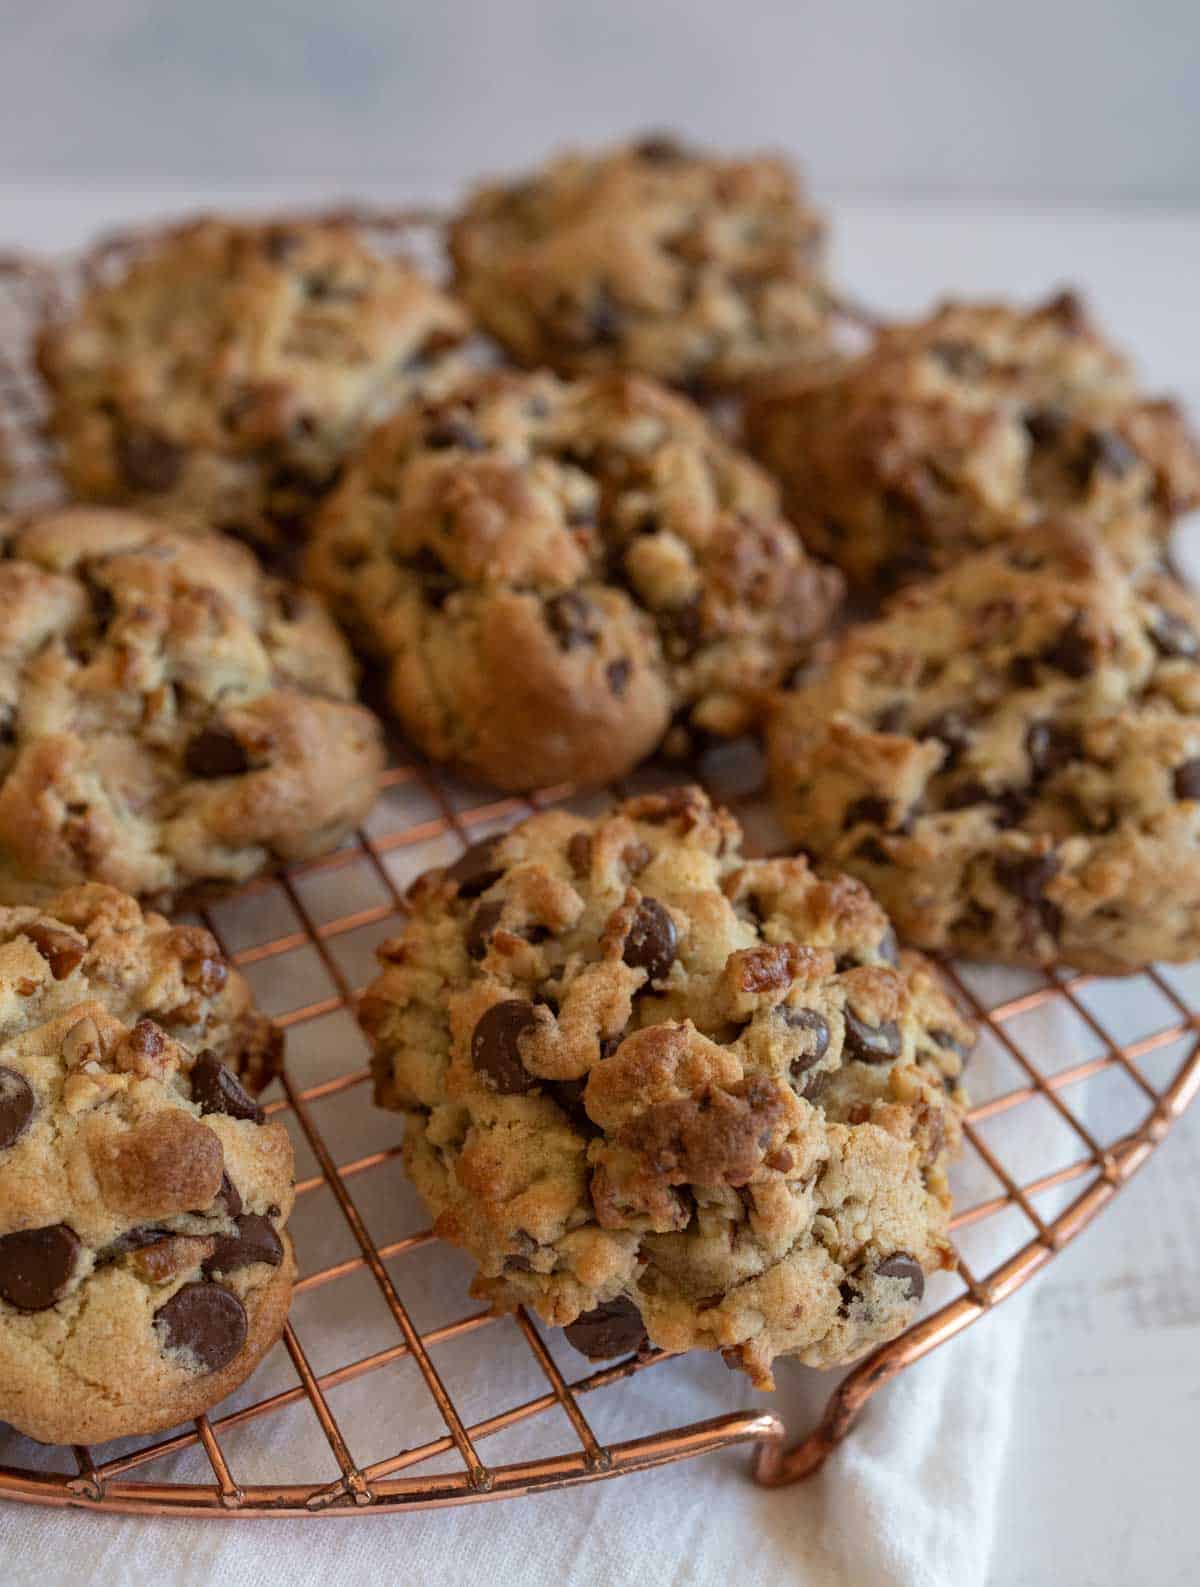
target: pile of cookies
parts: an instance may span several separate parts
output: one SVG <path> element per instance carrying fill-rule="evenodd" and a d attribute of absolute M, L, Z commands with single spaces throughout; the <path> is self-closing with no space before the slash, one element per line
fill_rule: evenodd
<path fill-rule="evenodd" d="M 971 1030 L 921 950 L 1120 972 L 1200 952 L 1200 608 L 1162 566 L 1172 523 L 1200 500 L 1200 452 L 1172 403 L 1149 396 L 1070 293 L 1035 308 L 952 302 L 851 349 L 824 259 L 824 228 L 786 160 L 718 158 L 657 135 L 478 189 L 449 224 L 445 282 L 373 242 L 349 218 L 196 222 L 157 233 L 92 277 L 80 301 L 42 326 L 36 349 L 67 506 L 0 519 L 0 1297 L 0 1417 L 36 1439 L 79 1443 L 156 1430 L 205 1410 L 242 1381 L 281 1334 L 293 1277 L 289 1140 L 254 1099 L 276 1072 L 282 1043 L 208 933 L 163 916 L 343 843 L 372 809 L 384 762 L 384 733 L 361 683 L 418 751 L 505 791 L 606 785 L 657 752 L 677 763 L 679 787 L 621 801 L 595 820 L 553 807 L 419 879 L 359 1011 L 375 1050 L 375 1102 L 405 1113 L 405 1164 L 443 1235 L 475 1258 L 477 1292 L 502 1309 L 526 1304 L 596 1360 L 644 1347 L 711 1350 L 768 1388 L 775 1358 L 847 1363 L 908 1325 L 933 1271 L 950 1264 L 948 1169 L 960 1141 Z M 687 779 L 702 751 L 743 734 L 762 734 L 792 857 L 744 858 L 738 824 Z"/>

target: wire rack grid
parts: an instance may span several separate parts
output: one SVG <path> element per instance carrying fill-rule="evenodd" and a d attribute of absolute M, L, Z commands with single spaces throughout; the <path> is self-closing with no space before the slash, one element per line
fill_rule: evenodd
<path fill-rule="evenodd" d="M 562 803 L 590 809 L 566 788 L 500 801 L 413 760 L 398 748 L 377 807 L 356 838 L 331 855 L 252 885 L 202 916 L 289 1036 L 288 1070 L 267 1112 L 288 1122 L 298 1151 L 296 1236 L 302 1265 L 293 1312 L 281 1344 L 236 1397 L 186 1428 L 97 1450 L 49 1451 L 13 1436 L 1 1448 L 0 1496 L 32 1503 L 219 1517 L 363 1515 L 518 1496 L 650 1468 L 740 1444 L 754 1445 L 753 1479 L 771 1487 L 815 1472 L 881 1386 L 1014 1294 L 1089 1224 L 1153 1152 L 1200 1088 L 1200 968 L 1149 969 L 1133 983 L 1065 973 L 985 975 L 963 965 L 944 967 L 954 989 L 981 1024 L 991 1084 L 976 1086 L 965 1133 L 971 1184 L 991 1187 L 960 1204 L 952 1222 L 958 1258 L 933 1311 L 844 1375 L 800 1438 L 773 1412 L 752 1406 L 627 1437 L 603 1437 L 597 1427 L 634 1428 L 648 1398 L 629 1386 L 646 1373 L 683 1370 L 679 1359 L 656 1349 L 578 1376 L 579 1358 L 520 1310 L 512 1318 L 461 1308 L 466 1267 L 415 1220 L 399 1174 L 398 1121 L 370 1110 L 368 1067 L 350 1015 L 371 966 L 371 948 L 402 921 L 406 883 L 427 865 L 450 862 L 462 847 L 536 809 Z M 51 477 L 41 433 L 41 396 L 27 357 L 32 320 L 63 277 L 21 260 L 0 258 L 0 435 L 16 465 L 18 504 L 49 499 Z M 311 1418 L 303 1473 L 269 1469 L 251 1481 L 239 1465 L 238 1432 L 306 1409 Z M 759 848 L 774 836 L 743 761 L 717 758 L 704 780 L 736 810 Z M 332 1328 L 305 1304 L 364 1284 L 384 1321 L 372 1348 L 356 1351 L 357 1331 Z M 492 1386 L 503 1402 L 486 1416 L 474 1415 L 448 1387 L 445 1356 L 464 1340 L 474 1357 L 496 1362 Z M 428 1414 L 419 1439 L 383 1411 L 382 1387 L 404 1366 Z M 1016 1166 L 1011 1148 L 1032 1108 L 1055 1126 L 1057 1145 L 1033 1165 Z M 1047 1017 L 1070 1024 L 1069 1062 L 1058 1063 L 1023 1030 L 1033 1018 L 1044 1038 Z M 521 1458 L 488 1464 L 480 1450 L 526 1432 Z M 363 1381 L 380 1400 L 337 1415 L 339 1393 Z M 449 1319 L 428 1325 L 428 1292 L 437 1285 L 457 1303 Z M 984 1263 L 970 1261 L 971 1239 L 984 1230 Z M 344 1243 L 336 1261 L 324 1256 L 334 1226 Z M 372 1128 L 387 1132 L 376 1149 L 361 1151 Z M 356 1314 L 365 1294 L 359 1287 L 344 1312 Z M 638 787 L 670 775 L 650 767 Z M 382 1444 L 387 1453 L 365 1460 L 363 1447 Z M 182 1456 L 197 1460 L 181 1480 Z"/>

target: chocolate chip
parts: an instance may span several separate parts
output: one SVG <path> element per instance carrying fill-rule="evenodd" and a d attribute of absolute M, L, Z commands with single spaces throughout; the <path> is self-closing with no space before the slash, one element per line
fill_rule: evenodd
<path fill-rule="evenodd" d="M 848 1007 L 844 1010 L 845 1024 L 845 1051 L 849 1057 L 870 1064 L 887 1062 L 899 1054 L 901 1047 L 899 1027 L 895 1021 L 886 1021 L 879 1026 L 871 1026 L 857 1016 Z"/>
<path fill-rule="evenodd" d="M 35 1112 L 36 1102 L 33 1090 L 23 1075 L 8 1066 L 0 1066 L 0 1151 L 9 1148 L 25 1133 Z"/>
<path fill-rule="evenodd" d="M 622 957 L 627 966 L 646 969 L 649 982 L 661 979 L 668 973 L 676 957 L 677 931 L 673 920 L 667 909 L 655 899 L 646 897 L 638 905 L 626 937 Z"/>
<path fill-rule="evenodd" d="M 1047 446 L 1057 441 L 1068 427 L 1069 416 L 1065 408 L 1058 404 L 1049 404 L 1027 411 L 1023 420 L 1027 433 L 1035 446 Z"/>
<path fill-rule="evenodd" d="M 950 1032 L 940 1028 L 930 1030 L 929 1034 L 934 1043 L 940 1047 L 957 1053 L 961 1057 L 966 1058 L 968 1054 L 968 1047 Z"/>
<path fill-rule="evenodd" d="M 1035 777 L 1039 779 L 1048 778 L 1080 756 L 1082 746 L 1078 732 L 1074 729 L 1046 720 L 1032 722 L 1025 736 L 1025 746 Z"/>
<path fill-rule="evenodd" d="M 631 663 L 627 658 L 619 658 L 606 666 L 606 677 L 609 688 L 615 697 L 622 698 L 626 691 L 632 668 Z"/>
<path fill-rule="evenodd" d="M 925 1286 L 925 1276 L 919 1263 L 913 1256 L 900 1252 L 886 1258 L 876 1263 L 875 1272 L 878 1277 L 907 1281 L 907 1298 L 918 1302 L 923 1297 Z"/>
<path fill-rule="evenodd" d="M 199 1105 L 202 1114 L 223 1114 L 239 1120 L 250 1120 L 261 1125 L 264 1119 L 263 1111 L 245 1090 L 234 1073 L 221 1062 L 213 1051 L 206 1049 L 198 1055 L 190 1071 L 192 1100 Z"/>
<path fill-rule="evenodd" d="M 249 759 L 243 746 L 233 732 L 224 727 L 210 727 L 201 730 L 188 742 L 184 754 L 185 766 L 189 773 L 198 778 L 216 778 L 244 774 L 249 768 Z"/>
<path fill-rule="evenodd" d="M 1077 613 L 1054 641 L 1042 651 L 1041 658 L 1045 663 L 1077 679 L 1088 676 L 1094 668 L 1094 650 L 1092 641 L 1084 631 L 1082 615 Z"/>
<path fill-rule="evenodd" d="M 533 1005 L 525 1001 L 513 999 L 496 1003 L 487 1010 L 476 1024 L 471 1039 L 471 1058 L 475 1069 L 488 1078 L 497 1092 L 507 1095 L 521 1094 L 533 1088 L 537 1083 L 522 1064 L 519 1047 L 520 1037 L 537 1023 Z"/>
<path fill-rule="evenodd" d="M 567 1115 L 576 1131 L 588 1139 L 595 1138 L 603 1133 L 587 1113 L 584 1100 L 587 1084 L 587 1075 L 578 1079 L 553 1083 L 548 1088 L 550 1094 Z M 618 1038 L 601 1044 L 601 1057 L 609 1056 L 608 1048 L 614 1050 L 622 1038 Z"/>
<path fill-rule="evenodd" d="M 87 945 L 66 931 L 35 921 L 21 927 L 21 934 L 30 940 L 49 965 L 53 979 L 62 980 L 69 976 L 83 960 Z"/>
<path fill-rule="evenodd" d="M 1190 625 L 1176 614 L 1161 608 L 1155 608 L 1147 620 L 1147 632 L 1152 642 L 1161 655 L 1171 658 L 1195 659 L 1200 653 L 1200 639 Z"/>
<path fill-rule="evenodd" d="M 568 591 L 549 600 L 546 607 L 547 621 L 563 651 L 594 644 L 599 636 L 598 614 L 593 604 L 577 591 Z"/>
<path fill-rule="evenodd" d="M 171 1231 L 159 1225 L 144 1225 L 133 1227 L 111 1241 L 102 1253 L 103 1260 L 110 1261 L 130 1252 L 156 1244 L 171 1237 Z"/>
<path fill-rule="evenodd" d="M 946 751 L 941 770 L 946 771 L 954 769 L 959 763 L 962 755 L 971 744 L 973 735 L 966 716 L 959 710 L 950 708 L 931 719 L 918 733 L 918 737 L 934 739 L 942 744 Z"/>
<path fill-rule="evenodd" d="M 932 344 L 929 348 L 929 354 L 949 373 L 961 378 L 977 377 L 986 371 L 988 362 L 978 348 L 968 342 L 946 339 Z"/>
<path fill-rule="evenodd" d="M 1175 797 L 1180 800 L 1200 800 L 1200 759 L 1192 759 L 1178 766 L 1174 771 L 1173 782 Z"/>
<path fill-rule="evenodd" d="M 1033 657 L 1026 655 L 1017 655 L 1012 658 L 1008 667 L 1008 676 L 1011 683 L 1019 688 L 1029 688 L 1035 686 L 1037 679 L 1036 661 Z"/>
<path fill-rule="evenodd" d="M 213 1254 L 202 1266 L 206 1277 L 218 1272 L 229 1273 L 257 1263 L 279 1266 L 283 1256 L 283 1245 L 270 1219 L 257 1214 L 247 1214 L 236 1218 L 236 1235 L 218 1236 Z"/>
<path fill-rule="evenodd" d="M 564 1329 L 565 1337 L 575 1349 L 591 1360 L 604 1360 L 640 1349 L 646 1338 L 645 1326 L 634 1303 L 623 1296 L 603 1303 L 581 1315 Z"/>
<path fill-rule="evenodd" d="M 151 429 L 130 427 L 119 432 L 116 441 L 116 453 L 118 465 L 127 485 L 135 491 L 160 492 L 168 490 L 177 483 L 183 471 L 185 452 L 167 437 Z"/>
<path fill-rule="evenodd" d="M 855 857 L 868 864 L 883 867 L 890 864 L 890 856 L 880 841 L 875 836 L 866 836 L 856 847 L 854 851 Z"/>
<path fill-rule="evenodd" d="M 215 1204 L 220 1204 L 228 1217 L 235 1219 L 241 1214 L 243 1205 L 242 1197 L 230 1178 L 227 1172 L 223 1172 L 220 1188 L 217 1195 Z"/>
<path fill-rule="evenodd" d="M 487 443 L 475 428 L 467 414 L 462 412 L 451 412 L 438 417 L 426 431 L 424 439 L 427 446 L 434 449 L 460 448 L 472 452 L 479 452 L 487 449 Z"/>
<path fill-rule="evenodd" d="M 995 807 L 995 820 L 1000 827 L 1018 826 L 1028 812 L 1030 801 L 1028 793 L 1015 788 L 990 789 L 980 781 L 972 779 L 948 791 L 943 800 L 944 808 L 948 810 L 960 809 L 986 803 Z"/>
<path fill-rule="evenodd" d="M 53 1306 L 65 1291 L 75 1270 L 81 1249 L 80 1240 L 67 1225 L 61 1223 L 37 1229 L 17 1231 L 0 1238 L 0 1299 L 22 1311 L 41 1311 Z"/>
<path fill-rule="evenodd" d="M 1085 485 L 1095 472 L 1104 472 L 1118 478 L 1124 477 L 1138 462 L 1138 454 L 1119 434 L 1109 430 L 1089 431 L 1082 442 L 1076 466 L 1080 482 Z"/>
<path fill-rule="evenodd" d="M 867 795 L 853 801 L 846 809 L 843 819 L 843 828 L 846 830 L 860 823 L 883 825 L 887 823 L 891 802 L 880 797 Z"/>
<path fill-rule="evenodd" d="M 572 835 L 567 847 L 567 856 L 573 872 L 576 876 L 586 876 L 590 871 L 592 859 L 592 838 L 587 832 L 579 831 Z"/>
<path fill-rule="evenodd" d="M 1060 870 L 1059 858 L 1052 852 L 1044 854 L 1022 855 L 1002 858 L 996 862 L 996 878 L 1010 891 L 1030 903 L 1039 905 L 1044 903 L 1044 888 Z"/>
<path fill-rule="evenodd" d="M 216 1371 L 231 1362 L 244 1345 L 247 1334 L 247 1317 L 241 1302 L 229 1291 L 213 1283 L 191 1282 L 182 1286 L 155 1314 L 155 1324 L 164 1348 L 190 1357 L 195 1370 L 205 1373 Z"/>
<path fill-rule="evenodd" d="M 634 146 L 634 152 L 639 159 L 653 164 L 672 164 L 688 158 L 687 151 L 679 141 L 669 133 L 651 133 L 638 141 Z"/>
<path fill-rule="evenodd" d="M 485 900 L 479 904 L 472 915 L 467 927 L 465 937 L 466 948 L 471 958 L 482 959 L 486 954 L 492 933 L 499 921 L 503 911 L 503 903 L 499 900 Z"/>
<path fill-rule="evenodd" d="M 494 837 L 483 840 L 467 848 L 445 872 L 445 878 L 457 884 L 458 897 L 471 898 L 479 896 L 497 881 L 503 873 L 502 868 L 495 863 L 495 852 L 500 839 Z"/>
<path fill-rule="evenodd" d="M 828 1049 L 830 1034 L 828 1021 L 819 1013 L 813 1009 L 784 1006 L 779 1009 L 785 1023 L 791 1028 L 810 1033 L 806 1049 L 791 1061 L 790 1072 L 794 1077 L 801 1075 L 819 1062 Z"/>
<path fill-rule="evenodd" d="M 261 243 L 263 254 L 273 262 L 281 263 L 294 254 L 301 247 L 301 239 L 297 234 L 278 227 L 272 227 L 264 235 Z"/>
<path fill-rule="evenodd" d="M 906 714 L 906 707 L 903 701 L 894 701 L 879 710 L 874 717 L 873 724 L 875 731 L 886 734 L 895 733 L 903 724 Z"/>
<path fill-rule="evenodd" d="M 588 330 L 592 341 L 600 345 L 616 345 L 620 340 L 625 320 L 625 316 L 606 284 L 601 282 L 595 293 L 588 317 Z"/>

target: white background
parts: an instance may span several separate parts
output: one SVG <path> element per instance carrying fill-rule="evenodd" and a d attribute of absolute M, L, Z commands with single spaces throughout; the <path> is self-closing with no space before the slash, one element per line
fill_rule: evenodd
<path fill-rule="evenodd" d="M 985 4 L 935 0 L 598 0 L 178 0 L 7 0 L 0 8 L 0 181 L 129 185 L 312 182 L 352 188 L 370 181 L 441 188 L 473 172 L 527 162 L 564 136 L 585 140 L 641 125 L 675 125 L 730 147 L 777 142 L 801 152 L 820 192 L 880 196 L 957 194 L 1200 202 L 1200 27 L 1195 0 L 1014 0 Z"/>

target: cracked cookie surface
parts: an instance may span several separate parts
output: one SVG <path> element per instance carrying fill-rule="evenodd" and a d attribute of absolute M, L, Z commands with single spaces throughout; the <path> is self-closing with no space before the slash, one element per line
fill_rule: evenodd
<path fill-rule="evenodd" d="M 307 556 L 308 579 L 328 597 L 350 635 L 388 666 L 390 700 L 407 732 L 434 759 L 453 761 L 500 787 L 524 789 L 566 781 L 597 784 L 622 774 L 666 738 L 670 749 L 748 729 L 766 692 L 791 670 L 830 619 L 841 593 L 840 575 L 810 558 L 779 511 L 776 488 L 756 465 L 727 445 L 695 406 L 645 378 L 621 375 L 565 382 L 552 375 L 491 372 L 467 380 L 440 402 L 411 407 L 375 432 L 320 515 Z"/>
<path fill-rule="evenodd" d="M 519 362 L 576 374 L 616 368 L 637 370 L 691 388 L 723 388 L 827 349 L 831 299 L 823 277 L 823 221 L 806 203 L 792 166 L 776 157 L 716 158 L 660 135 L 598 154 L 566 152 L 522 182 L 485 184 L 473 195 L 450 229 L 450 246 L 459 288 L 482 324 Z"/>
<path fill-rule="evenodd" d="M 0 902 L 33 901 L 80 879 L 100 880 L 155 900 L 246 881 L 264 870 L 333 849 L 371 806 L 383 760 L 378 723 L 354 698 L 354 663 L 318 600 L 262 573 L 250 552 L 227 537 L 186 535 L 122 510 L 79 507 L 31 518 L 0 519 Z"/>
<path fill-rule="evenodd" d="M 48 325 L 39 339 L 39 364 L 51 396 L 51 426 L 69 488 L 83 499 L 138 505 L 180 520 L 272 543 L 301 535 L 315 502 L 332 485 L 345 455 L 367 427 L 444 372 L 447 351 L 466 338 L 467 313 L 409 263 L 377 253 L 350 226 L 313 222 L 244 224 L 209 219 L 170 230 L 139 253 L 118 278 L 94 284 L 69 318 Z"/>
<path fill-rule="evenodd" d="M 224 1059 L 260 1078 L 277 1051 L 267 1021 L 251 1007 L 245 982 L 226 967 L 209 933 L 142 914 L 133 898 L 94 884 L 67 891 L 46 909 L 0 909 L 0 1419 L 44 1443 L 89 1443 L 158 1430 L 199 1414 L 240 1384 L 282 1332 L 295 1270 L 285 1226 L 292 1203 L 292 1150 L 283 1126 L 268 1122 Z"/>
<path fill-rule="evenodd" d="M 769 735 L 772 783 L 780 815 L 799 844 L 865 880 L 888 909 L 903 937 L 921 946 L 1020 964 L 1067 963 L 1106 974 L 1133 970 L 1155 959 L 1186 960 L 1200 952 L 1200 605 L 1176 583 L 1156 574 L 1131 583 L 1104 550 L 1071 526 L 1046 526 L 895 596 L 879 620 L 854 627 L 840 640 L 827 673 L 779 700 Z"/>
<path fill-rule="evenodd" d="M 1066 292 L 1028 311 L 997 302 L 949 302 L 923 321 L 886 326 L 863 356 L 767 382 L 747 407 L 746 432 L 751 449 L 783 481 L 786 502 L 809 545 L 839 564 L 855 583 L 893 585 L 934 572 L 1047 514 L 1074 513 L 1128 565 L 1155 559 L 1175 517 L 1200 502 L 1200 453 L 1175 403 L 1142 394 L 1127 360 L 1098 333 L 1076 296 Z"/>
<path fill-rule="evenodd" d="M 803 859 L 743 861 L 737 823 L 695 788 L 632 799 L 594 822 L 561 811 L 539 814 L 414 884 L 410 925 L 379 951 L 382 968 L 361 1006 L 374 1045 L 377 1101 L 406 1112 L 405 1162 L 443 1237 L 465 1248 L 479 1265 L 474 1290 L 502 1308 L 527 1303 L 587 1354 L 602 1358 L 637 1348 L 646 1335 L 664 1349 L 716 1348 L 765 1388 L 778 1355 L 826 1366 L 848 1361 L 897 1333 L 913 1318 L 929 1272 L 949 1263 L 947 1166 L 960 1140 L 961 1073 L 974 1036 L 921 956 L 898 950 L 886 917 L 861 885 L 846 877 L 818 878 Z"/>

